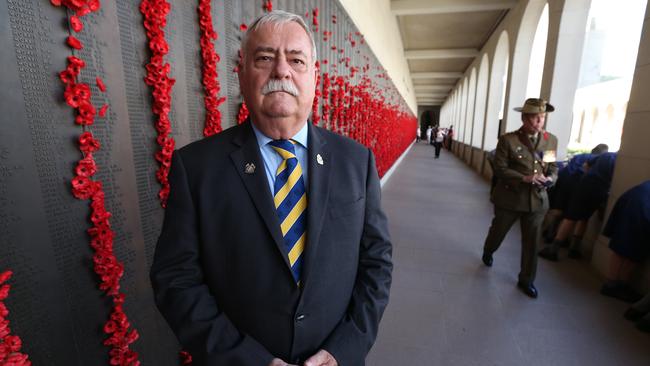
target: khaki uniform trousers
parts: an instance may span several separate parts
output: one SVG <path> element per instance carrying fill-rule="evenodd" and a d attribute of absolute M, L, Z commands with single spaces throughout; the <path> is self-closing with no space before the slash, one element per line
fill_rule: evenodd
<path fill-rule="evenodd" d="M 532 284 L 535 279 L 537 264 L 537 253 L 541 240 L 541 227 L 546 211 L 545 209 L 532 212 L 524 212 L 508 210 L 494 206 L 494 217 L 487 237 L 484 246 L 484 252 L 490 254 L 496 252 L 508 232 L 514 223 L 519 219 L 521 228 L 521 241 L 522 245 L 521 258 L 521 269 L 518 278 L 519 282 L 523 284 Z"/>

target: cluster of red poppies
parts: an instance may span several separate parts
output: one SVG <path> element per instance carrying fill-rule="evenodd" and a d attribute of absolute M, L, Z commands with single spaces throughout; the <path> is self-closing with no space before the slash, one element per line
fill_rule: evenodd
<path fill-rule="evenodd" d="M 171 157 L 176 143 L 171 135 L 171 124 L 168 115 L 171 109 L 171 94 L 175 79 L 168 77 L 171 67 L 169 63 L 165 63 L 164 57 L 169 51 L 169 47 L 165 37 L 164 31 L 167 21 L 167 16 L 171 8 L 170 4 L 164 0 L 143 0 L 140 4 L 140 11 L 144 17 L 144 25 L 149 42 L 148 46 L 152 54 L 150 61 L 145 67 L 147 72 L 145 83 L 153 88 L 152 94 L 153 100 L 152 112 L 158 118 L 154 125 L 158 134 L 157 141 L 161 149 L 154 155 L 159 164 L 156 176 L 161 186 L 158 196 L 162 206 L 165 207 L 169 192 L 168 174 L 171 164 Z"/>
<path fill-rule="evenodd" d="M 237 120 L 238 124 L 242 124 L 248 117 L 249 115 L 249 111 L 247 106 L 245 102 L 242 102 L 242 103 L 238 112 Z"/>
<path fill-rule="evenodd" d="M 201 33 L 200 40 L 201 52 L 203 63 L 203 85 L 205 94 L 204 99 L 204 103 L 206 110 L 206 115 L 204 129 L 204 136 L 209 136 L 218 133 L 222 131 L 221 120 L 222 122 L 221 113 L 218 108 L 227 99 L 224 97 L 219 97 L 220 87 L 218 79 L 217 64 L 220 59 L 214 48 L 213 40 L 217 40 L 218 36 L 213 27 L 211 11 L 211 0 L 200 0 L 198 8 L 199 18 L 199 22 Z"/>
<path fill-rule="evenodd" d="M 90 246 L 94 249 L 93 262 L 93 269 L 100 279 L 99 288 L 113 299 L 113 307 L 110 317 L 104 325 L 104 332 L 110 336 L 103 343 L 111 348 L 109 353 L 111 365 L 134 366 L 139 365 L 138 354 L 128 347 L 138 338 L 138 330 L 132 329 L 127 317 L 123 310 L 125 295 L 119 292 L 121 279 L 124 271 L 123 264 L 116 259 L 113 250 L 114 233 L 110 225 L 111 214 L 106 210 L 105 197 L 101 181 L 92 180 L 98 169 L 93 155 L 101 146 L 100 142 L 94 138 L 90 131 L 84 131 L 79 137 L 78 142 L 82 156 L 75 168 L 75 176 L 72 180 L 72 193 L 77 199 L 90 200 L 91 211 L 90 218 L 93 226 L 87 230 L 90 237 Z M 93 124 L 97 113 L 91 101 L 92 93 L 89 84 L 76 81 L 85 65 L 83 59 L 69 55 L 67 68 L 59 73 L 59 77 L 66 87 L 64 95 L 67 104 L 77 111 L 75 122 L 85 128 Z M 54 6 L 64 6 L 75 12 L 70 18 L 70 26 L 74 32 L 80 32 L 84 27 L 81 17 L 100 9 L 99 0 L 65 0 L 61 1 L 51 0 Z M 83 45 L 75 36 L 69 36 L 66 43 L 74 49 L 82 49 Z M 95 81 L 99 91 L 106 92 L 106 86 L 98 76 Z M 108 105 L 103 105 L 98 113 L 101 117 L 105 115 Z"/>
<path fill-rule="evenodd" d="M 376 157 L 376 162 L 379 175 L 383 176 L 405 150 L 413 140 L 417 121 L 412 114 L 405 112 L 403 101 L 389 102 L 386 96 L 389 90 L 372 81 L 369 74 L 371 69 L 368 56 L 363 56 L 366 63 L 363 67 L 355 66 L 350 56 L 344 58 L 345 48 L 331 44 L 330 49 L 342 55 L 338 62 L 331 62 L 324 58 L 319 66 L 326 68 L 319 76 L 312 114 L 314 122 L 318 119 L 323 127 L 351 138 L 372 149 Z M 350 33 L 344 38 L 353 47 L 365 43 L 363 35 L 359 32 Z M 312 22 L 315 32 L 318 32 L 318 11 L 316 7 L 312 12 Z M 379 73 L 375 75 L 376 79 L 390 79 L 384 70 L 377 68 Z M 332 31 L 323 30 L 323 41 L 328 42 L 332 36 Z M 339 74 L 338 65 L 345 66 L 348 74 Z M 332 15 L 332 23 L 337 24 L 337 15 Z M 319 104 L 321 112 L 318 116 Z"/>
<path fill-rule="evenodd" d="M 0 274 L 0 366 L 30 366 L 32 362 L 28 359 L 28 355 L 20 352 L 22 345 L 22 340 L 17 335 L 11 335 L 11 330 L 9 327 L 9 320 L 5 318 L 8 316 L 9 312 L 3 301 L 9 296 L 10 286 L 7 282 L 12 276 L 12 271 L 6 271 Z"/>
<path fill-rule="evenodd" d="M 79 21 L 79 17 L 86 15 L 92 12 L 96 12 L 100 7 L 100 0 L 50 0 L 51 4 L 55 6 L 64 6 L 76 13 L 76 21 Z M 76 33 L 81 30 L 74 29 Z M 83 24 L 79 27 L 82 28 Z"/>

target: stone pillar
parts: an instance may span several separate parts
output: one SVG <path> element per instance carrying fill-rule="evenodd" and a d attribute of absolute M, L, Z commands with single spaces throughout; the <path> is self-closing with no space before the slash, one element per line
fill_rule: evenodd
<path fill-rule="evenodd" d="M 566 154 L 566 150 L 570 137 L 573 118 L 573 105 L 575 97 L 575 92 L 578 84 L 583 46 L 586 35 L 585 31 L 590 7 L 591 0 L 549 0 L 549 30 L 541 92 L 541 96 L 549 100 L 556 107 L 556 111 L 548 116 L 547 123 L 547 129 L 558 137 L 558 158 L 563 159 Z"/>
<path fill-rule="evenodd" d="M 650 104 L 647 100 L 650 96 L 650 7 L 646 7 L 646 11 L 633 82 L 623 129 L 621 144 L 617 159 L 610 197 L 608 203 L 607 216 L 611 211 L 613 205 L 622 194 L 633 186 L 650 179 Z M 600 235 L 593 248 L 592 265 L 602 273 L 606 273 L 608 259 L 610 251 L 608 247 L 608 238 Z M 638 288 L 644 291 L 650 291 L 650 264 L 646 263 L 643 269 L 641 278 L 639 279 Z"/>

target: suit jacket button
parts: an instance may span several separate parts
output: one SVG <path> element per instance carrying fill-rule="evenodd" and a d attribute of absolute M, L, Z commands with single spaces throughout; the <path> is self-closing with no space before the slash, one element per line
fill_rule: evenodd
<path fill-rule="evenodd" d="M 303 320 L 305 317 L 305 315 L 304 314 L 300 314 L 296 317 L 296 321 L 298 321 L 298 322 Z"/>

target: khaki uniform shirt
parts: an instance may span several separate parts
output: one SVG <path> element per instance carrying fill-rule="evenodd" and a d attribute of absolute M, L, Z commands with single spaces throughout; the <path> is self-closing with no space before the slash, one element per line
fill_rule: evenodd
<path fill-rule="evenodd" d="M 496 185 L 491 194 L 491 201 L 499 208 L 522 212 L 532 212 L 548 209 L 548 197 L 546 189 L 523 181 L 524 176 L 542 173 L 556 181 L 558 168 L 556 163 L 557 147 L 557 137 L 547 132 L 540 132 L 534 145 L 527 134 L 520 129 L 503 135 L 499 138 L 495 156 L 493 161 L 494 173 L 497 178 Z"/>

